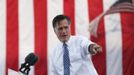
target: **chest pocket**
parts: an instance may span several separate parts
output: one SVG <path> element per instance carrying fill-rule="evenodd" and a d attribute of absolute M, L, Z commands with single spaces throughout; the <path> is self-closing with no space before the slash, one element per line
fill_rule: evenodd
<path fill-rule="evenodd" d="M 81 52 L 80 51 L 80 47 L 76 47 L 78 48 L 70 48 L 74 50 L 70 50 L 69 55 L 70 53 L 69 57 L 70 55 L 70 59 L 71 63 L 80 63 L 82 60 Z"/>

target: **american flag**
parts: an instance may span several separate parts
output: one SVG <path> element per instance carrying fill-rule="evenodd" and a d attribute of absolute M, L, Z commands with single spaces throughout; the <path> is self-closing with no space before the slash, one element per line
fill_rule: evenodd
<path fill-rule="evenodd" d="M 123 12 L 134 13 L 134 3 L 132 1 L 128 0 L 120 0 L 116 2 L 115 2 L 109 9 L 103 12 L 93 20 L 90 22 L 89 26 L 89 30 L 92 36 L 93 34 L 96 38 L 97 36 L 97 32 L 100 21 L 103 17 L 110 14 L 119 13 Z"/>
<path fill-rule="evenodd" d="M 96 69 L 99 75 L 134 75 L 134 58 L 133 60 L 134 54 L 134 43 L 133 45 L 134 39 L 134 14 L 132 13 L 120 13 L 108 15 L 103 18 L 100 22 L 97 33 L 98 37 L 95 37 L 91 35 L 88 31 L 89 22 L 90 22 L 101 13 L 106 10 L 110 8 L 111 5 L 117 1 L 118 0 L 0 0 L 0 75 L 9 75 L 8 69 L 16 70 L 17 72 L 22 62 L 23 63 L 24 62 L 24 58 L 25 58 L 27 54 L 33 52 L 38 55 L 40 59 L 39 60 L 34 67 L 31 67 L 30 75 L 51 75 L 50 71 L 51 69 L 49 65 L 49 56 L 53 50 L 58 41 L 57 37 L 56 36 L 53 31 L 52 24 L 52 18 L 58 14 L 64 14 L 70 16 L 72 23 L 71 27 L 72 35 L 82 35 L 99 44 L 103 47 L 103 53 L 98 55 L 93 56 L 93 62 Z"/>

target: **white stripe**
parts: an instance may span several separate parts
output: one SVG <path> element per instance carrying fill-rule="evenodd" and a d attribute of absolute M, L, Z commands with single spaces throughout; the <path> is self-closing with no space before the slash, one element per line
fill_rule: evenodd
<path fill-rule="evenodd" d="M 0 0 L 0 75 L 5 75 L 5 71 L 6 57 L 6 0 Z"/>
<path fill-rule="evenodd" d="M 47 3 L 48 1 L 47 6 L 48 4 L 47 8 L 48 6 L 47 10 L 48 8 L 48 13 L 47 11 L 48 15 L 47 17 L 49 18 L 47 20 L 48 26 L 47 30 L 48 28 L 48 38 L 47 36 L 48 40 L 48 50 L 47 48 L 48 54 L 48 62 L 49 60 L 50 59 L 50 55 L 53 51 L 53 47 L 54 48 L 58 41 L 57 37 L 54 32 L 53 30 L 52 23 L 53 18 L 58 14 L 63 14 L 63 0 L 48 0 Z M 49 62 L 48 63 L 48 73 L 49 75 L 53 75 L 54 74 L 50 73 L 51 69 L 51 66 L 49 64 L 51 63 Z"/>
<path fill-rule="evenodd" d="M 20 75 L 19 72 L 15 71 L 11 69 L 8 69 L 8 73 L 10 74 L 7 75 Z"/>
<path fill-rule="evenodd" d="M 34 52 L 34 19 L 33 15 L 34 17 L 33 12 L 33 0 L 19 0 L 19 67 L 23 62 L 24 64 L 24 59 L 29 53 Z M 30 75 L 34 75 L 34 71 L 33 66 L 30 71 Z"/>
<path fill-rule="evenodd" d="M 87 6 L 88 1 L 87 3 L 88 0 L 75 0 L 75 20 L 76 34 L 78 35 L 82 35 L 86 37 L 89 37 L 88 27 L 89 25 L 88 10 L 88 4 Z"/>
<path fill-rule="evenodd" d="M 105 17 L 104 16 L 105 24 L 106 40 L 106 59 L 107 73 L 105 74 L 110 75 L 122 75 L 122 39 L 121 26 L 120 21 L 121 23 L 120 19 L 120 15 L 118 14 L 111 14 L 113 15 L 109 15 Z M 116 1 L 114 0 L 104 0 L 104 10 L 107 10 L 111 5 L 112 4 Z"/>

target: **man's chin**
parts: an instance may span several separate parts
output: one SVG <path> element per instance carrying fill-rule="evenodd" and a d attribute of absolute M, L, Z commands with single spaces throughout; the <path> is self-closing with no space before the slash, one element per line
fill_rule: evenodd
<path fill-rule="evenodd" d="M 63 42 L 67 42 L 69 40 L 65 39 L 60 40 Z"/>
<path fill-rule="evenodd" d="M 61 40 L 59 41 L 64 42 L 66 42 L 70 39 L 67 37 L 63 37 L 59 39 Z"/>

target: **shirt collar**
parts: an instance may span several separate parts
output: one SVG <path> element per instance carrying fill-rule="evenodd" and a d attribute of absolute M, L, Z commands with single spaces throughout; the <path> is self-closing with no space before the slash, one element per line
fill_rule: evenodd
<path fill-rule="evenodd" d="M 72 38 L 72 36 L 71 35 L 69 39 L 66 43 L 68 47 L 69 46 Z"/>
<path fill-rule="evenodd" d="M 67 45 L 68 47 L 70 45 L 72 38 L 72 36 L 70 36 L 69 40 L 66 42 L 65 42 Z M 63 47 L 63 42 L 61 42 L 60 43 Z"/>

